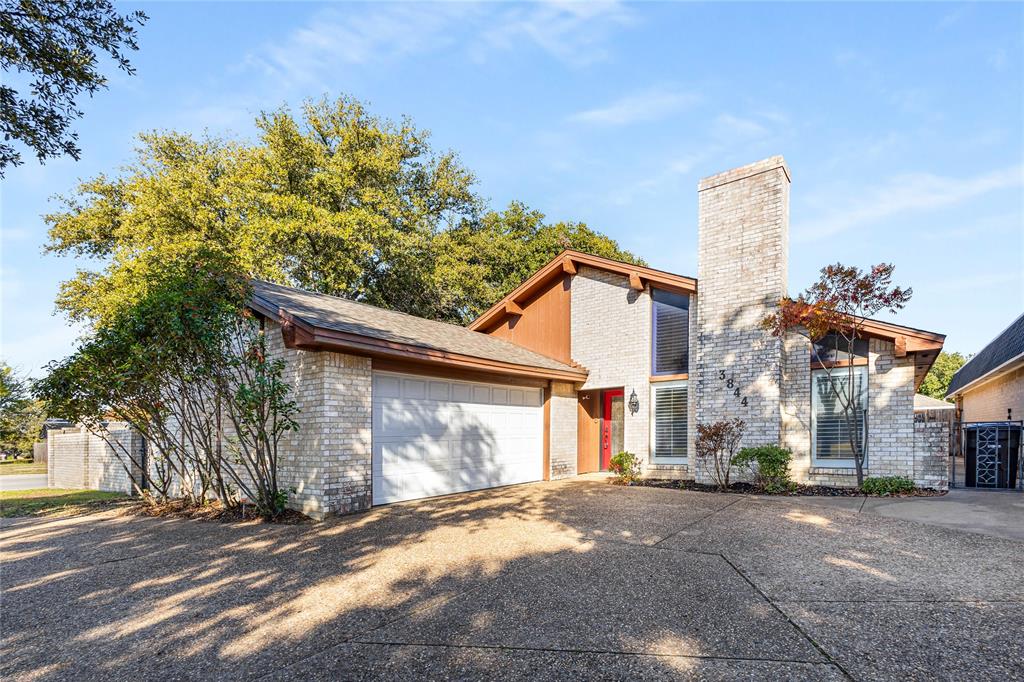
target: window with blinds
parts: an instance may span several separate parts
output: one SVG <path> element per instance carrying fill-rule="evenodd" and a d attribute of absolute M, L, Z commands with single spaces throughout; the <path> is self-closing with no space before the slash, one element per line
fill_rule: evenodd
<path fill-rule="evenodd" d="M 652 288 L 653 309 L 652 320 L 653 329 L 652 338 L 653 374 L 658 375 L 688 373 L 689 296 Z"/>
<path fill-rule="evenodd" d="M 652 403 L 653 407 L 652 426 L 652 450 L 655 459 L 678 459 L 687 457 L 688 415 L 688 397 L 687 382 L 668 382 L 652 385 Z"/>
<path fill-rule="evenodd" d="M 824 369 L 812 372 L 812 445 L 815 460 L 853 460 L 853 454 L 850 443 L 850 425 L 843 407 L 851 393 L 856 406 L 852 424 L 856 441 L 861 451 L 866 441 L 867 393 L 867 367 L 856 367 L 853 371 L 852 387 L 847 369 L 834 370 L 831 378 L 835 391 L 830 384 L 830 377 Z M 841 402 L 837 393 L 844 397 Z"/>

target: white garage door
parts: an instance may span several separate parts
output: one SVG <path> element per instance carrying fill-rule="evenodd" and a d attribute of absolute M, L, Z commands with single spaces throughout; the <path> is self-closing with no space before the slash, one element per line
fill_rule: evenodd
<path fill-rule="evenodd" d="M 543 452 L 542 389 L 463 382 L 417 376 L 375 372 L 373 379 L 373 503 L 379 504 L 538 480 L 542 478 Z"/>

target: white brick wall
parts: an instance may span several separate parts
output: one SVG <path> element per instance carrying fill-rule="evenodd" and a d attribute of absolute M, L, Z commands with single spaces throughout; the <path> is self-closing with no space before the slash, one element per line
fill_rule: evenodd
<path fill-rule="evenodd" d="M 624 410 L 624 448 L 647 462 L 649 456 L 651 337 L 651 301 L 649 292 L 630 289 L 628 277 L 585 266 L 580 268 L 571 283 L 571 357 L 590 371 L 584 390 L 622 387 L 627 405 L 632 392 L 636 392 L 640 406 L 636 414 L 630 414 L 628 407 Z"/>
<path fill-rule="evenodd" d="M 552 479 L 562 478 L 577 475 L 578 403 L 574 383 L 552 382 L 549 419 L 550 427 L 550 475 Z"/>
<path fill-rule="evenodd" d="M 131 494 L 134 490 L 126 467 L 133 469 L 130 459 L 121 460 L 121 449 L 117 451 L 100 437 L 89 433 L 83 427 L 49 431 L 47 438 L 48 460 L 47 464 L 48 486 L 56 488 L 88 489 Z M 141 461 L 142 438 L 137 433 L 122 424 L 112 424 L 107 434 L 107 438 L 125 448 L 137 461 Z"/>
<path fill-rule="evenodd" d="M 699 284 L 698 341 L 690 375 L 698 424 L 738 417 L 747 423 L 742 445 L 751 446 L 781 442 L 780 384 L 782 372 L 781 342 L 762 332 L 760 321 L 786 293 L 788 254 L 789 172 L 780 156 L 772 158 L 702 180 L 699 189 L 698 280 Z M 697 477 L 702 481 L 707 475 L 698 470 Z"/>

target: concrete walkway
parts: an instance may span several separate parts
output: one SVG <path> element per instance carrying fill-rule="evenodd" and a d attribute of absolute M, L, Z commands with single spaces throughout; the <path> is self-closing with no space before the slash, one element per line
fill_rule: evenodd
<path fill-rule="evenodd" d="M 866 513 L 1010 539 L 1024 540 L 1024 493 L 1013 491 L 989 491 L 954 489 L 944 496 L 932 497 L 881 498 L 877 497 L 795 497 L 790 499 L 806 505 L 839 509 L 856 513 Z"/>
<path fill-rule="evenodd" d="M 1022 679 L 1024 588 L 1019 574 L 1024 543 L 879 516 L 795 503 L 790 500 L 613 486 L 597 481 L 571 480 L 485 491 L 375 509 L 368 513 L 308 526 L 238 525 L 119 516 L 113 511 L 73 518 L 0 520 L 0 560 L 3 564 L 0 622 L 0 678 L 21 680 L 482 679 L 712 679 L 863 680 L 886 679 Z"/>
<path fill-rule="evenodd" d="M 0 491 L 7 491 L 24 490 L 40 488 L 46 488 L 48 481 L 47 474 L 17 474 L 13 475 L 6 475 L 0 476 Z"/>

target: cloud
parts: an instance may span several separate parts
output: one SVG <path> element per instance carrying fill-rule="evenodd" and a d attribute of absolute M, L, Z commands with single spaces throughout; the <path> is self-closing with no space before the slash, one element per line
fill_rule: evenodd
<path fill-rule="evenodd" d="M 885 184 L 859 194 L 862 198 L 855 203 L 847 202 L 816 220 L 809 222 L 794 230 L 794 241 L 810 242 L 838 234 L 853 228 L 869 224 L 907 212 L 928 211 L 957 204 L 1002 189 L 1024 186 L 1024 166 L 1017 165 L 965 179 L 945 177 L 924 173 L 899 175 L 889 179 Z"/>
<path fill-rule="evenodd" d="M 930 283 L 923 288 L 928 291 L 930 296 L 938 294 L 952 294 L 966 291 L 985 290 L 991 290 L 996 287 L 1009 284 L 1024 284 L 1024 275 L 1020 272 L 997 272 L 995 273 L 981 273 L 950 278 L 945 278 Z"/>
<path fill-rule="evenodd" d="M 656 121 L 687 109 L 700 101 L 700 97 L 692 93 L 666 89 L 650 89 L 622 97 L 605 106 L 578 112 L 570 116 L 569 120 L 574 122 L 609 126 L 626 125 L 641 122 Z"/>
<path fill-rule="evenodd" d="M 749 138 L 762 137 L 768 133 L 767 128 L 753 119 L 738 117 L 724 112 L 716 118 L 713 128 L 714 134 L 721 138 Z"/>
<path fill-rule="evenodd" d="M 450 2 L 446 3 L 388 3 L 328 8 L 315 13 L 307 23 L 291 32 L 280 41 L 266 44 L 247 55 L 240 68 L 257 68 L 276 82 L 286 85 L 323 86 L 322 81 L 337 74 L 340 68 L 393 61 L 443 50 L 459 50 L 478 61 L 486 60 L 493 52 L 519 50 L 526 46 L 536 48 L 561 61 L 573 65 L 588 64 L 608 57 L 605 43 L 615 29 L 633 23 L 632 12 L 617 2 L 559 2 L 513 5 Z"/>

